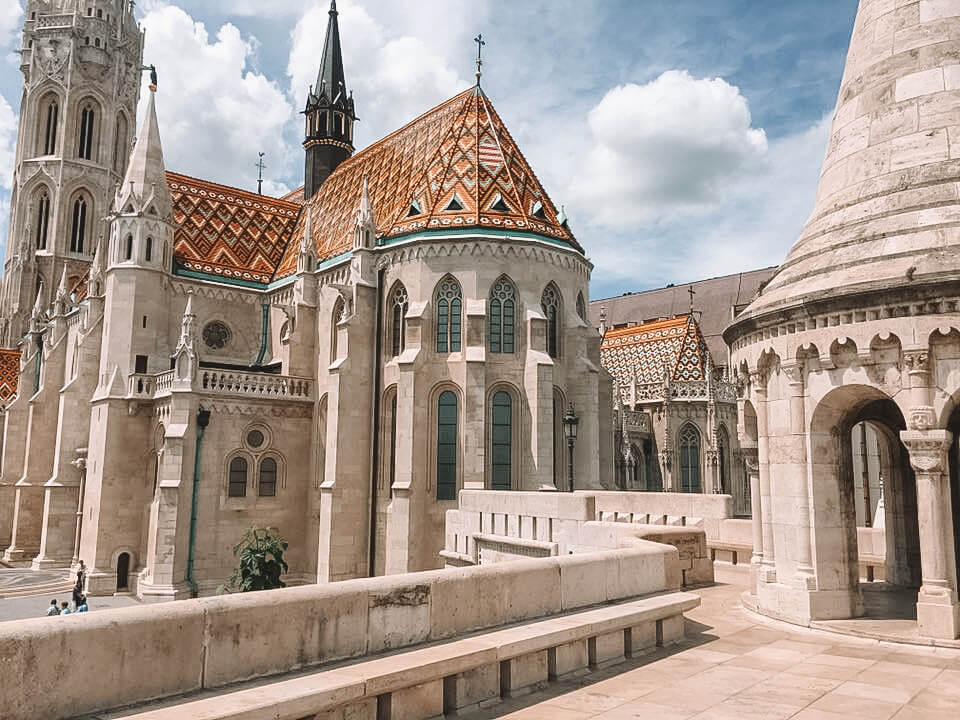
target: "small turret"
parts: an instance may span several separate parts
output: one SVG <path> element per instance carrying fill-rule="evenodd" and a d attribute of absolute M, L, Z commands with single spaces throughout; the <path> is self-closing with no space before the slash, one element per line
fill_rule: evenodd
<path fill-rule="evenodd" d="M 312 230 L 312 209 L 307 205 L 304 210 L 304 229 L 300 244 L 298 256 L 298 266 L 297 270 L 298 274 L 312 272 L 314 267 L 315 259 L 315 247 Z"/>
<path fill-rule="evenodd" d="M 377 228 L 375 217 L 369 193 L 368 180 L 367 176 L 364 176 L 362 197 L 358 211 L 356 223 L 354 249 L 364 248 L 371 249 L 375 246 Z"/>
<path fill-rule="evenodd" d="M 338 24 L 336 1 L 332 0 L 322 59 L 316 83 L 309 91 L 304 112 L 306 119 L 305 137 L 303 145 L 306 153 L 305 162 L 304 199 L 309 201 L 327 178 L 339 165 L 353 155 L 353 126 L 357 119 L 352 94 L 346 88 Z"/>
<path fill-rule="evenodd" d="M 67 267 L 64 266 L 59 284 L 56 293 L 54 304 L 54 316 L 65 316 L 69 310 L 70 304 L 67 271 Z"/>

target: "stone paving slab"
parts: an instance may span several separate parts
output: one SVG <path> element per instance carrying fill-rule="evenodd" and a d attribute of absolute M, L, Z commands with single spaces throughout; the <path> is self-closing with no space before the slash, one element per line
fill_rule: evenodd
<path fill-rule="evenodd" d="M 778 624 L 750 616 L 741 609 L 739 597 L 748 582 L 748 568 L 717 568 L 717 585 L 693 591 L 701 596 L 703 606 L 687 613 L 687 640 L 613 667 L 554 684 L 541 691 L 463 716 L 475 720 L 506 718 L 513 720 L 629 720 L 633 719 L 668 720 L 942 720 L 960 717 L 960 651 L 943 648 L 912 647 Z"/>
<path fill-rule="evenodd" d="M 62 592 L 34 596 L 10 598 L 0 598 L 0 622 L 41 617 L 45 615 L 52 599 L 69 601 L 72 611 L 73 607 L 71 591 L 67 590 Z M 91 612 L 140 604 L 136 597 L 128 595 L 120 595 L 107 597 L 88 597 L 88 605 Z M 64 621 L 68 620 L 70 616 L 65 616 Z"/>

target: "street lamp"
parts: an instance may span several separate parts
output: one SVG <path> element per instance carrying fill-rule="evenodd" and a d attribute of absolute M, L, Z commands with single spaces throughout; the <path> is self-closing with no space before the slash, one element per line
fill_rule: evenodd
<path fill-rule="evenodd" d="M 574 447 L 577 435 L 579 419 L 575 413 L 573 404 L 571 403 L 562 419 L 565 434 L 569 452 L 569 483 L 568 492 L 574 492 Z"/>

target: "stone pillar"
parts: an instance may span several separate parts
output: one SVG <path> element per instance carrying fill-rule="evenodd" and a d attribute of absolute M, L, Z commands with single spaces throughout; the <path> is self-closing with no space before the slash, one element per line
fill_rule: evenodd
<path fill-rule="evenodd" d="M 759 462 L 756 448 L 748 448 L 743 450 L 744 456 L 744 464 L 750 488 L 751 504 L 752 543 L 753 547 L 751 561 L 751 594 L 756 595 L 758 580 L 762 566 L 763 558 L 763 538 L 762 505 L 759 474 Z"/>
<path fill-rule="evenodd" d="M 769 443 L 767 413 L 767 399 L 766 376 L 759 373 L 751 373 L 751 384 L 754 395 L 754 406 L 757 416 L 758 440 L 758 474 L 760 493 L 762 556 L 762 563 L 758 575 L 759 582 L 771 583 L 776 581 L 775 557 L 773 535 L 772 505 L 769 460 Z"/>
<path fill-rule="evenodd" d="M 783 477 L 778 477 L 778 482 L 789 483 L 789 492 L 795 499 L 794 549 L 796 566 L 792 580 L 793 584 L 803 590 L 816 590 L 816 578 L 812 562 L 811 537 L 811 519 L 808 476 L 805 401 L 805 369 L 802 363 L 790 363 L 781 366 L 788 379 L 790 390 L 789 407 L 790 439 L 780 451 L 785 452 L 784 463 L 779 467 Z"/>
<path fill-rule="evenodd" d="M 920 534 L 922 581 L 917 603 L 917 616 L 920 636 L 944 639 L 957 639 L 960 626 L 960 608 L 958 604 L 956 562 L 953 536 L 951 494 L 947 456 L 953 437 L 948 430 L 907 430 L 901 432 L 901 439 L 910 452 L 910 460 L 916 475 L 918 511 Z"/>

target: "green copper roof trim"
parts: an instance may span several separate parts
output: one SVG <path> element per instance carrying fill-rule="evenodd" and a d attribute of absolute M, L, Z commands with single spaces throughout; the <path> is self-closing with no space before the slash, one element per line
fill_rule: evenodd
<path fill-rule="evenodd" d="M 483 238 L 514 239 L 532 240 L 547 243 L 572 250 L 582 255 L 579 250 L 567 241 L 532 232 L 500 229 L 496 228 L 457 228 L 449 227 L 447 228 L 433 228 L 414 232 L 389 238 L 379 243 L 377 247 L 387 247 L 393 245 L 415 241 L 422 238 L 435 238 L 439 236 L 447 236 L 454 237 L 471 236 Z"/>

